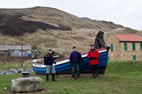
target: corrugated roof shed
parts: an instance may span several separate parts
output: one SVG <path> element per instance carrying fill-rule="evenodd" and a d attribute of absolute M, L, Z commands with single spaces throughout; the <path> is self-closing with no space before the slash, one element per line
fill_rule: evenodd
<path fill-rule="evenodd" d="M 22 48 L 21 46 L 9 45 L 0 45 L 0 50 L 21 50 Z M 24 50 L 31 50 L 31 46 L 23 46 L 23 51 Z"/>

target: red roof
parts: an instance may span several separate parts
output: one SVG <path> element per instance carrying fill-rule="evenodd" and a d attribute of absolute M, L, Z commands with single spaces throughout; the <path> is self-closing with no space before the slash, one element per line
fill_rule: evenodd
<path fill-rule="evenodd" d="M 116 37 L 121 41 L 134 42 L 142 42 L 142 37 L 138 36 L 140 35 L 132 34 L 115 34 Z"/>

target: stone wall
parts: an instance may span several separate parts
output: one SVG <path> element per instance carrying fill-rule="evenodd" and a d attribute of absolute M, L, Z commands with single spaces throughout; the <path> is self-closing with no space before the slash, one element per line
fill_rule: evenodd
<path fill-rule="evenodd" d="M 140 43 L 138 42 L 136 42 L 138 43 L 134 42 L 135 44 L 135 48 L 136 48 L 134 52 L 132 49 L 132 42 L 127 42 L 127 51 L 124 51 L 124 42 L 121 42 L 120 44 L 122 48 L 121 51 L 122 55 L 121 53 L 121 60 L 133 60 L 133 56 L 135 55 L 136 56 L 136 60 L 142 60 L 142 51 L 140 49 Z"/>

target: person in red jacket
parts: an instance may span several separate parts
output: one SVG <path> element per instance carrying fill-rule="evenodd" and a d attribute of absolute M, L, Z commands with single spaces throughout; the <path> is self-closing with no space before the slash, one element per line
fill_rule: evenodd
<path fill-rule="evenodd" d="M 92 74 L 93 78 L 97 78 L 98 76 L 98 67 L 99 63 L 98 58 L 100 57 L 100 53 L 99 52 L 95 47 L 94 45 L 91 45 L 91 48 L 89 52 L 88 51 L 88 56 L 87 57 L 89 58 L 91 67 L 92 67 Z"/>

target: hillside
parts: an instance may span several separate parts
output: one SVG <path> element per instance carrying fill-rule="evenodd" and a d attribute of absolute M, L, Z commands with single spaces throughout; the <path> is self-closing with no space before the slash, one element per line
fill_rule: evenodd
<path fill-rule="evenodd" d="M 52 48 L 59 53 L 65 56 L 68 56 L 71 50 L 72 46 L 77 46 L 81 52 L 85 52 L 89 49 L 89 45 L 94 42 L 95 37 L 98 31 L 101 30 L 105 32 L 105 39 L 107 42 L 107 37 L 112 33 L 116 33 L 120 32 L 125 33 L 139 33 L 139 32 L 133 29 L 125 27 L 121 25 L 114 24 L 113 22 L 102 21 L 89 19 L 90 18 L 80 18 L 76 16 L 66 12 L 57 9 L 46 7 L 33 7 L 35 8 L 15 9 L 0 9 L 0 45 L 6 44 L 7 45 L 21 45 L 21 39 L 23 34 L 24 38 L 24 44 L 27 45 L 37 46 L 43 55 L 49 48 Z"/>
<path fill-rule="evenodd" d="M 96 20 L 92 20 L 88 18 L 80 18 L 71 14 L 65 12 L 57 9 L 45 7 L 33 7 L 35 8 L 19 9 L 0 9 L 0 33 L 8 35 L 16 36 L 17 35 L 21 35 L 26 32 L 27 32 L 31 33 L 36 31 L 38 29 L 44 29 L 42 30 L 51 29 L 55 29 L 66 30 L 65 28 L 61 28 L 61 26 L 68 27 L 75 29 L 95 29 L 106 30 L 110 30 L 120 28 L 124 28 L 123 26 L 115 24 L 112 22 L 100 21 Z M 19 33 L 21 32 L 22 34 Z"/>

